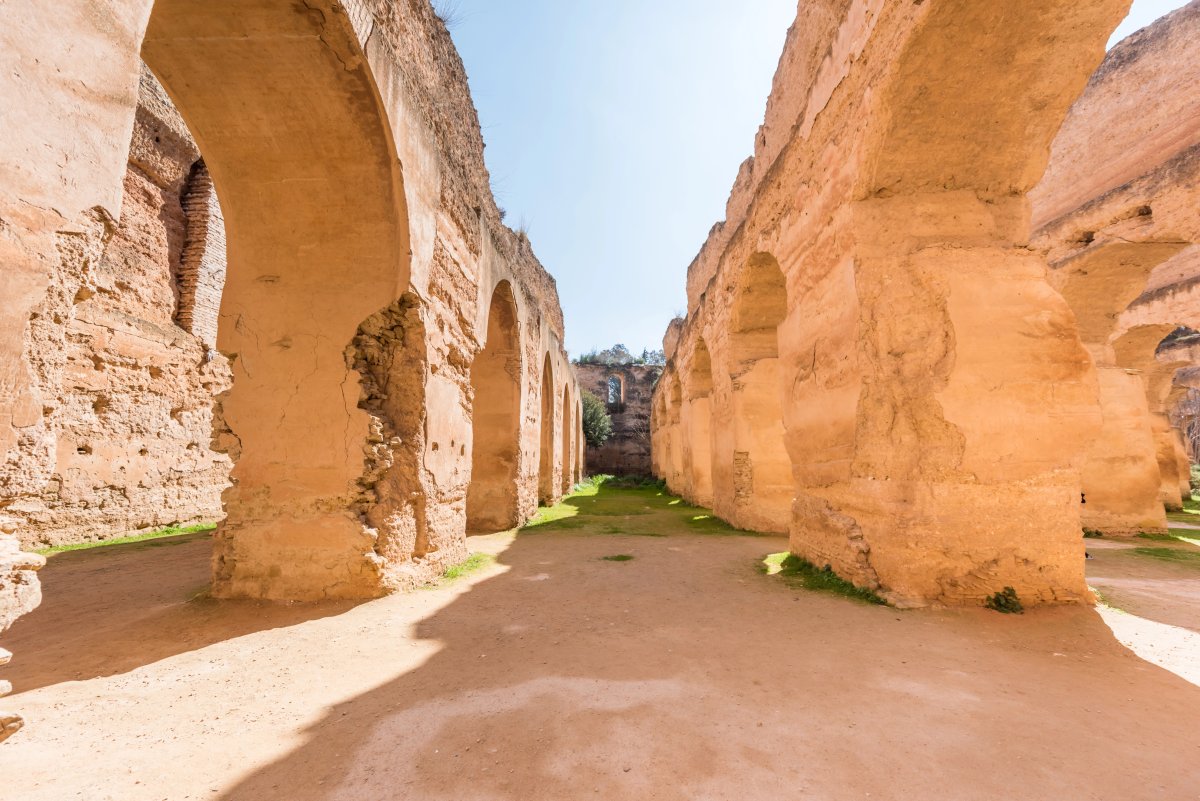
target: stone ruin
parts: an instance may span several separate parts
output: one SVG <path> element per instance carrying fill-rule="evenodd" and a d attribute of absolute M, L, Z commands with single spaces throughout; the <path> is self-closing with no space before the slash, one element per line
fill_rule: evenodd
<path fill-rule="evenodd" d="M 6 125 L 0 157 L 0 631 L 39 602 L 38 557 L 20 549 L 220 517 L 212 561 L 215 597 L 289 600 L 367 598 L 419 584 L 466 555 L 465 532 L 515 527 L 582 477 L 580 385 L 565 355 L 558 292 L 523 236 L 504 227 L 484 168 L 482 139 L 460 58 L 427 0 L 121 0 L 98 13 L 92 0 L 8 0 L 0 40 L 13 65 L 0 79 Z M 1195 428 L 1195 248 L 1197 3 L 1170 16 L 1105 55 L 1105 43 L 1130 1 L 805 0 L 790 31 L 762 126 L 719 223 L 687 271 L 687 314 L 666 331 L 667 363 L 650 402 L 651 469 L 677 491 L 739 527 L 788 534 L 792 551 L 904 606 L 974 604 L 1009 586 L 1028 604 L 1088 602 L 1080 528 L 1157 529 L 1185 491 L 1184 428 Z M 0 715 L 0 740 L 21 725 L 16 715 Z"/>
<path fill-rule="evenodd" d="M 656 365 L 577 363 L 575 367 L 582 390 L 590 392 L 605 404 L 612 421 L 612 434 L 602 446 L 594 447 L 588 444 L 585 449 L 587 470 L 593 474 L 649 477 L 653 474 L 651 454 L 651 404 L 654 388 L 663 368 Z"/>
<path fill-rule="evenodd" d="M 40 601 L 36 571 L 45 560 L 20 549 L 103 538 L 176 523 L 221 519 L 213 550 L 213 593 L 216 597 L 297 600 L 366 598 L 422 584 L 467 556 L 466 532 L 514 528 L 582 478 L 579 386 L 562 346 L 563 321 L 555 283 L 533 254 L 528 238 L 505 227 L 490 188 L 479 124 L 460 59 L 441 20 L 425 0 L 328 2 L 129 0 L 98 16 L 90 0 L 47 5 L 20 0 L 6 5 L 2 45 L 21 67 L 0 78 L 0 105 L 21 122 L 0 139 L 0 471 L 0 631 Z M 19 727 L 19 717 L 3 715 L 0 739 Z"/>
<path fill-rule="evenodd" d="M 742 166 L 726 210 L 687 273 L 688 314 L 670 325 L 663 340 L 669 363 L 655 392 L 652 426 L 655 470 L 673 489 L 739 527 L 789 533 L 791 551 L 903 606 L 975 604 L 1009 586 L 1027 603 L 1088 602 L 1081 527 L 1124 533 L 1165 529 L 1164 508 L 1178 508 L 1191 470 L 1171 414 L 1187 391 L 1189 356 L 1164 338 L 1200 327 L 1194 303 L 1197 181 L 1200 3 L 1183 8 L 1105 54 L 1106 39 L 1129 9 L 1128 1 L 975 3 L 964 0 L 903 4 L 818 1 L 799 4 L 752 158 Z"/>

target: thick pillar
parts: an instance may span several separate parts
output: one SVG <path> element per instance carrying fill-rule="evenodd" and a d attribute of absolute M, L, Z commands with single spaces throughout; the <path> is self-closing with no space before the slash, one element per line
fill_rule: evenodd
<path fill-rule="evenodd" d="M 1024 199 L 983 202 L 969 191 L 862 201 L 854 205 L 854 228 L 858 244 L 853 256 L 858 322 L 854 341 L 842 343 L 844 359 L 856 361 L 859 388 L 850 437 L 842 440 L 845 463 L 829 462 L 821 483 L 801 466 L 791 536 L 792 550 L 819 565 L 828 564 L 861 586 L 875 587 L 899 604 L 974 604 L 1010 585 L 1029 603 L 1087 600 L 1079 509 L 1079 463 L 1099 421 L 1095 376 L 1065 301 L 1047 284 L 1044 260 L 1011 244 L 1028 228 Z M 817 432 L 788 430 L 794 464 L 802 464 L 803 436 Z M 820 365 L 799 383 L 821 386 Z M 846 418 L 830 421 L 844 432 Z M 792 426 L 804 414 L 791 412 Z"/>
<path fill-rule="evenodd" d="M 1191 463 L 1187 453 L 1183 433 L 1177 428 L 1173 428 L 1175 450 L 1181 496 L 1184 501 L 1190 501 L 1192 497 L 1191 474 Z"/>
<path fill-rule="evenodd" d="M 1098 435 L 1089 447 L 1082 471 L 1082 488 L 1086 501 L 1081 510 L 1081 522 L 1084 528 L 1111 534 L 1134 534 L 1142 532 L 1166 532 L 1166 520 L 1160 494 L 1161 472 L 1143 380 L 1138 372 L 1111 365 L 1097 367 L 1102 423 Z"/>

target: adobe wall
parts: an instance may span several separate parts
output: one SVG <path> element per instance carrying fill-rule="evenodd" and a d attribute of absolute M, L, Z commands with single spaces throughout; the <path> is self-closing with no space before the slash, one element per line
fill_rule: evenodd
<path fill-rule="evenodd" d="M 908 4 L 831 0 L 799 4 L 751 159 L 742 166 L 725 212 L 687 272 L 688 311 L 656 393 L 655 464 L 675 489 L 740 526 L 760 511 L 788 530 L 792 551 L 902 605 L 973 604 L 1009 585 L 1028 603 L 1086 602 L 1079 506 L 1081 464 L 1101 422 L 1094 369 L 1069 306 L 1047 281 L 1046 260 L 1027 248 L 1031 231 L 1028 194 L 1046 169 L 1054 134 L 1104 56 L 1105 40 L 1128 10 L 1129 2 L 985 4 L 955 0 Z M 783 300 L 782 313 L 762 299 Z"/>
<path fill-rule="evenodd" d="M 7 510 L 20 521 L 21 544 L 33 548 L 112 538 L 147 529 L 221 519 L 221 494 L 228 482 L 230 461 L 210 449 L 214 397 L 229 388 L 228 361 L 215 351 L 216 317 L 224 276 L 223 221 L 209 182 L 201 180 L 200 154 L 181 118 L 156 80 L 143 70 L 124 186 L 124 198 L 120 218 L 96 260 L 79 262 L 77 273 L 58 276 L 43 303 L 33 311 L 25 345 L 42 401 L 45 434 L 39 446 L 52 468 L 40 492 L 17 499 Z M 180 296 L 181 283 L 191 287 L 186 298 Z"/>
<path fill-rule="evenodd" d="M 1051 163 L 1041 183 L 1032 192 L 1035 246 L 1047 254 L 1053 283 L 1070 303 L 1099 377 L 1103 423 L 1083 469 L 1083 525 L 1107 532 L 1165 531 L 1163 508 L 1178 508 L 1187 472 L 1177 458 L 1181 436 L 1167 418 L 1173 373 L 1188 362 L 1164 360 L 1158 345 L 1177 327 L 1200 322 L 1200 308 L 1187 290 L 1197 274 L 1196 249 L 1192 244 L 1200 234 L 1200 74 L 1200 3 L 1191 3 L 1122 41 L 1108 55 L 1072 108 L 1053 144 Z"/>
<path fill-rule="evenodd" d="M 590 474 L 605 474 L 619 476 L 652 476 L 651 453 L 651 404 L 655 384 L 663 371 L 662 367 L 647 365 L 633 365 L 576 364 L 576 369 L 582 389 L 590 392 L 607 404 L 609 378 L 616 375 L 622 383 L 623 395 L 621 402 L 607 405 L 613 426 L 611 438 L 598 448 L 588 445 L 586 449 L 586 467 Z"/>
<path fill-rule="evenodd" d="M 422 583 L 465 556 L 466 495 L 472 476 L 473 420 L 484 417 L 489 400 L 471 389 L 472 366 L 485 346 L 490 300 L 500 287 L 514 298 L 517 344 L 510 374 L 520 405 L 514 423 L 513 526 L 534 514 L 540 495 L 554 501 L 581 472 L 578 386 L 563 349 L 563 322 L 554 281 L 534 256 L 529 240 L 502 225 L 483 159 L 483 142 L 461 61 L 428 0 L 280 3 L 273 0 L 124 0 L 98 15 L 91 0 L 46 4 L 17 0 L 0 6 L 0 43 L 23 68 L 0 75 L 0 102 L 17 122 L 0 141 L 0 504 L 0 629 L 38 603 L 37 557 L 19 552 L 17 541 L 48 542 L 82 526 L 89 535 L 213 510 L 213 495 L 228 474 L 212 561 L 214 596 L 298 600 L 371 597 Z M 187 170 L 197 155 L 164 103 L 137 108 L 141 55 L 158 77 L 204 156 L 205 170 Z M 217 194 L 224 221 L 227 259 L 217 230 L 196 226 L 204 247 L 189 247 L 180 227 L 183 211 L 215 211 Z M 553 420 L 543 420 L 541 391 L 544 364 L 552 369 Z M 223 260 L 225 273 L 212 358 L 213 294 Z M 549 493 L 539 493 L 543 441 L 551 445 Z M 176 298 L 165 278 L 177 263 Z M 109 496 L 98 512 L 86 494 Z M 218 394 L 213 406 L 197 403 L 203 393 Z"/>

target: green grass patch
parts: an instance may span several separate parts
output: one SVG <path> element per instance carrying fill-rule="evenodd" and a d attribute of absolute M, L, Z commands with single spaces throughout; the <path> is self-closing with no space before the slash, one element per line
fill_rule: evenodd
<path fill-rule="evenodd" d="M 217 528 L 217 523 L 203 523 L 187 526 L 172 526 L 144 533 L 111 539 L 55 546 L 37 550 L 36 553 L 47 556 L 65 552 L 87 550 L 111 546 L 126 545 L 138 543 L 145 543 L 150 547 L 158 547 L 174 543 L 152 543 L 151 541 L 160 539 L 213 531 Z"/>
<path fill-rule="evenodd" d="M 764 574 L 782 577 L 788 584 L 810 590 L 840 595 L 859 602 L 876 605 L 886 605 L 886 601 L 871 590 L 858 587 L 834 573 L 831 567 L 819 568 L 803 558 L 786 552 L 767 555 L 762 561 L 760 569 Z"/>
<path fill-rule="evenodd" d="M 476 552 L 469 555 L 466 560 L 456 565 L 447 568 L 442 577 L 445 582 L 452 582 L 478 572 L 492 565 L 496 560 L 494 555 Z"/>
<path fill-rule="evenodd" d="M 1140 547 L 1132 550 L 1138 555 L 1165 561 L 1200 565 L 1200 551 L 1181 548 Z"/>
<path fill-rule="evenodd" d="M 693 506 L 670 494 L 659 481 L 643 479 L 615 479 L 605 476 L 599 476 L 579 486 L 579 490 L 566 497 L 557 506 L 540 509 L 536 517 L 521 529 L 521 534 L 564 533 L 598 535 L 653 537 L 693 534 L 728 536 L 777 536 L 738 529 L 714 516 L 710 510 Z"/>
<path fill-rule="evenodd" d="M 634 559 L 635 557 L 629 554 L 618 554 L 601 557 L 601 560 L 613 562 L 626 562 Z"/>
<path fill-rule="evenodd" d="M 1160 541 L 1178 541 L 1178 536 L 1173 533 L 1147 532 L 1139 532 L 1136 536 L 1141 539 Z"/>
<path fill-rule="evenodd" d="M 1006 586 L 1003 590 L 994 594 L 986 599 L 985 606 L 989 609 L 1007 614 L 1022 614 L 1024 610 L 1023 605 L 1019 599 L 1018 595 L 1014 588 Z"/>

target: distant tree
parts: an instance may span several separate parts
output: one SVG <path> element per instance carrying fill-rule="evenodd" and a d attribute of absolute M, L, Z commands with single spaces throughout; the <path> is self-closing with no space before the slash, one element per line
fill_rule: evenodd
<path fill-rule="evenodd" d="M 633 364 L 662 366 L 666 364 L 665 356 L 662 350 L 653 350 L 644 349 L 640 357 L 635 357 L 624 344 L 619 343 L 611 347 L 599 351 L 593 350 L 580 356 L 576 359 L 576 364 L 599 364 L 609 366 L 620 366 Z"/>
<path fill-rule="evenodd" d="M 582 414 L 582 423 L 583 431 L 587 444 L 592 447 L 600 447 L 609 439 L 612 433 L 612 420 L 603 401 L 590 392 L 584 390 L 581 395 L 583 409 Z"/>
<path fill-rule="evenodd" d="M 593 349 L 593 350 L 580 356 L 576 360 L 576 364 L 600 364 L 600 357 L 598 352 Z"/>
<path fill-rule="evenodd" d="M 644 349 L 640 361 L 643 364 L 654 366 L 665 366 L 666 362 L 664 350 L 652 350 Z"/>

